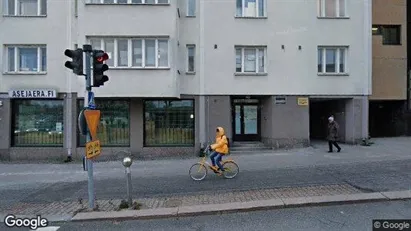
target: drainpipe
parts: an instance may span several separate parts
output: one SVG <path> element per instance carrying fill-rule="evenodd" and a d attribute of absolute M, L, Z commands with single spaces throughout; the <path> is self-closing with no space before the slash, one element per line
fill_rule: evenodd
<path fill-rule="evenodd" d="M 368 122 L 369 120 L 369 101 L 368 99 L 370 94 L 372 94 L 372 36 L 372 32 L 370 28 L 372 27 L 372 0 L 365 0 L 364 3 L 365 14 L 364 15 L 364 28 L 366 28 L 364 38 L 364 43 L 366 46 L 365 51 L 366 49 L 365 56 L 366 54 L 365 61 L 366 72 L 365 85 L 362 100 L 362 127 L 361 131 L 362 139 L 368 140 L 369 134 Z"/>
<path fill-rule="evenodd" d="M 407 42 L 406 40 L 407 48 L 407 109 L 410 110 L 411 110 L 411 98 L 410 100 L 411 94 L 411 88 L 410 84 L 411 72 L 411 61 L 410 57 L 411 51 L 411 45 L 410 47 L 411 41 L 411 5 L 408 0 L 407 2 L 406 0 L 406 28 L 407 28 L 406 32 Z"/>
<path fill-rule="evenodd" d="M 411 56 L 410 58 L 411 50 L 411 45 L 410 47 L 411 41 L 411 5 L 408 0 L 407 0 L 405 4 L 406 4 L 406 34 L 407 42 L 406 40 L 407 48 L 407 56 L 406 54 L 407 61 L 407 65 L 406 94 L 407 94 L 406 99 L 407 112 L 411 112 L 411 98 L 410 100 L 411 94 L 411 88 L 410 84 L 411 72 Z M 410 135 L 410 129 L 408 116 L 407 115 L 406 124 L 406 135 Z"/>
<path fill-rule="evenodd" d="M 73 121 L 72 110 L 72 82 L 73 76 L 71 76 L 71 73 L 66 72 L 68 76 L 67 76 L 66 80 L 68 80 L 67 84 L 66 103 L 66 121 L 65 119 L 66 124 L 63 125 L 63 133 L 65 133 L 66 140 L 67 144 L 67 157 L 70 158 L 72 157 L 72 133 L 73 135 L 72 126 Z M 73 7 L 77 7 L 77 4 L 73 4 L 73 2 L 69 1 L 67 1 L 68 6 L 67 27 L 67 44 L 71 47 L 73 46 L 72 31 L 73 28 L 72 23 L 74 12 L 77 12 L 75 8 L 73 13 Z"/>
<path fill-rule="evenodd" d="M 205 36 L 204 27 L 205 18 L 204 9 L 204 0 L 199 0 L 199 17 L 200 23 L 199 30 L 200 28 L 199 45 L 199 55 L 200 59 L 199 76 L 199 91 L 200 89 L 199 98 L 199 130 L 200 148 L 204 148 L 207 141 L 206 126 L 207 128 L 206 121 L 206 107 L 205 90 L 204 71 L 205 73 L 204 60 L 204 40 Z"/>

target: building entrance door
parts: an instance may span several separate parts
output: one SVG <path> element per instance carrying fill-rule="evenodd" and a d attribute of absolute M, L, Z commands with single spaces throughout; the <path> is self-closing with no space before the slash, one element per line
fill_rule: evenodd
<path fill-rule="evenodd" d="M 235 99 L 232 102 L 233 119 L 232 117 L 233 124 L 233 141 L 261 141 L 260 128 L 260 114 L 259 99 Z"/>

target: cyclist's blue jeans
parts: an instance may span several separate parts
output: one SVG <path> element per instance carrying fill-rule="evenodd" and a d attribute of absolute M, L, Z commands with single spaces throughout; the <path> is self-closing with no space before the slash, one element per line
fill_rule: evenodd
<path fill-rule="evenodd" d="M 223 167 L 220 162 L 221 162 L 223 156 L 224 155 L 217 152 L 213 152 L 210 156 L 213 167 L 214 165 L 215 167 L 217 161 L 217 165 L 222 171 L 223 169 Z"/>

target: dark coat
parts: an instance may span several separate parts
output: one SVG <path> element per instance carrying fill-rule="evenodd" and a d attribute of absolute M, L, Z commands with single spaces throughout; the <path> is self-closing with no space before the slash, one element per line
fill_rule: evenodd
<path fill-rule="evenodd" d="M 330 123 L 329 122 L 328 127 L 327 140 L 332 141 L 337 141 L 338 139 L 339 126 L 337 122 L 334 121 Z"/>

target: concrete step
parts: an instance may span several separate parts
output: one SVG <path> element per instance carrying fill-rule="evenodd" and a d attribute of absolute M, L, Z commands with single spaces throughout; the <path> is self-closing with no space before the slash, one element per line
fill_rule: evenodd
<path fill-rule="evenodd" d="M 265 145 L 261 142 L 233 142 L 231 146 L 234 147 L 265 147 Z"/>
<path fill-rule="evenodd" d="M 253 147 L 249 146 L 251 147 L 243 146 L 238 146 L 236 147 L 231 147 L 230 150 L 235 151 L 253 150 L 271 150 L 270 148 L 263 146 L 255 146 Z"/>
<path fill-rule="evenodd" d="M 274 151 L 271 149 L 262 149 L 260 150 L 246 150 L 236 151 L 230 150 L 230 154 L 233 155 L 250 154 L 250 153 L 255 154 L 267 153 L 271 153 Z"/>

